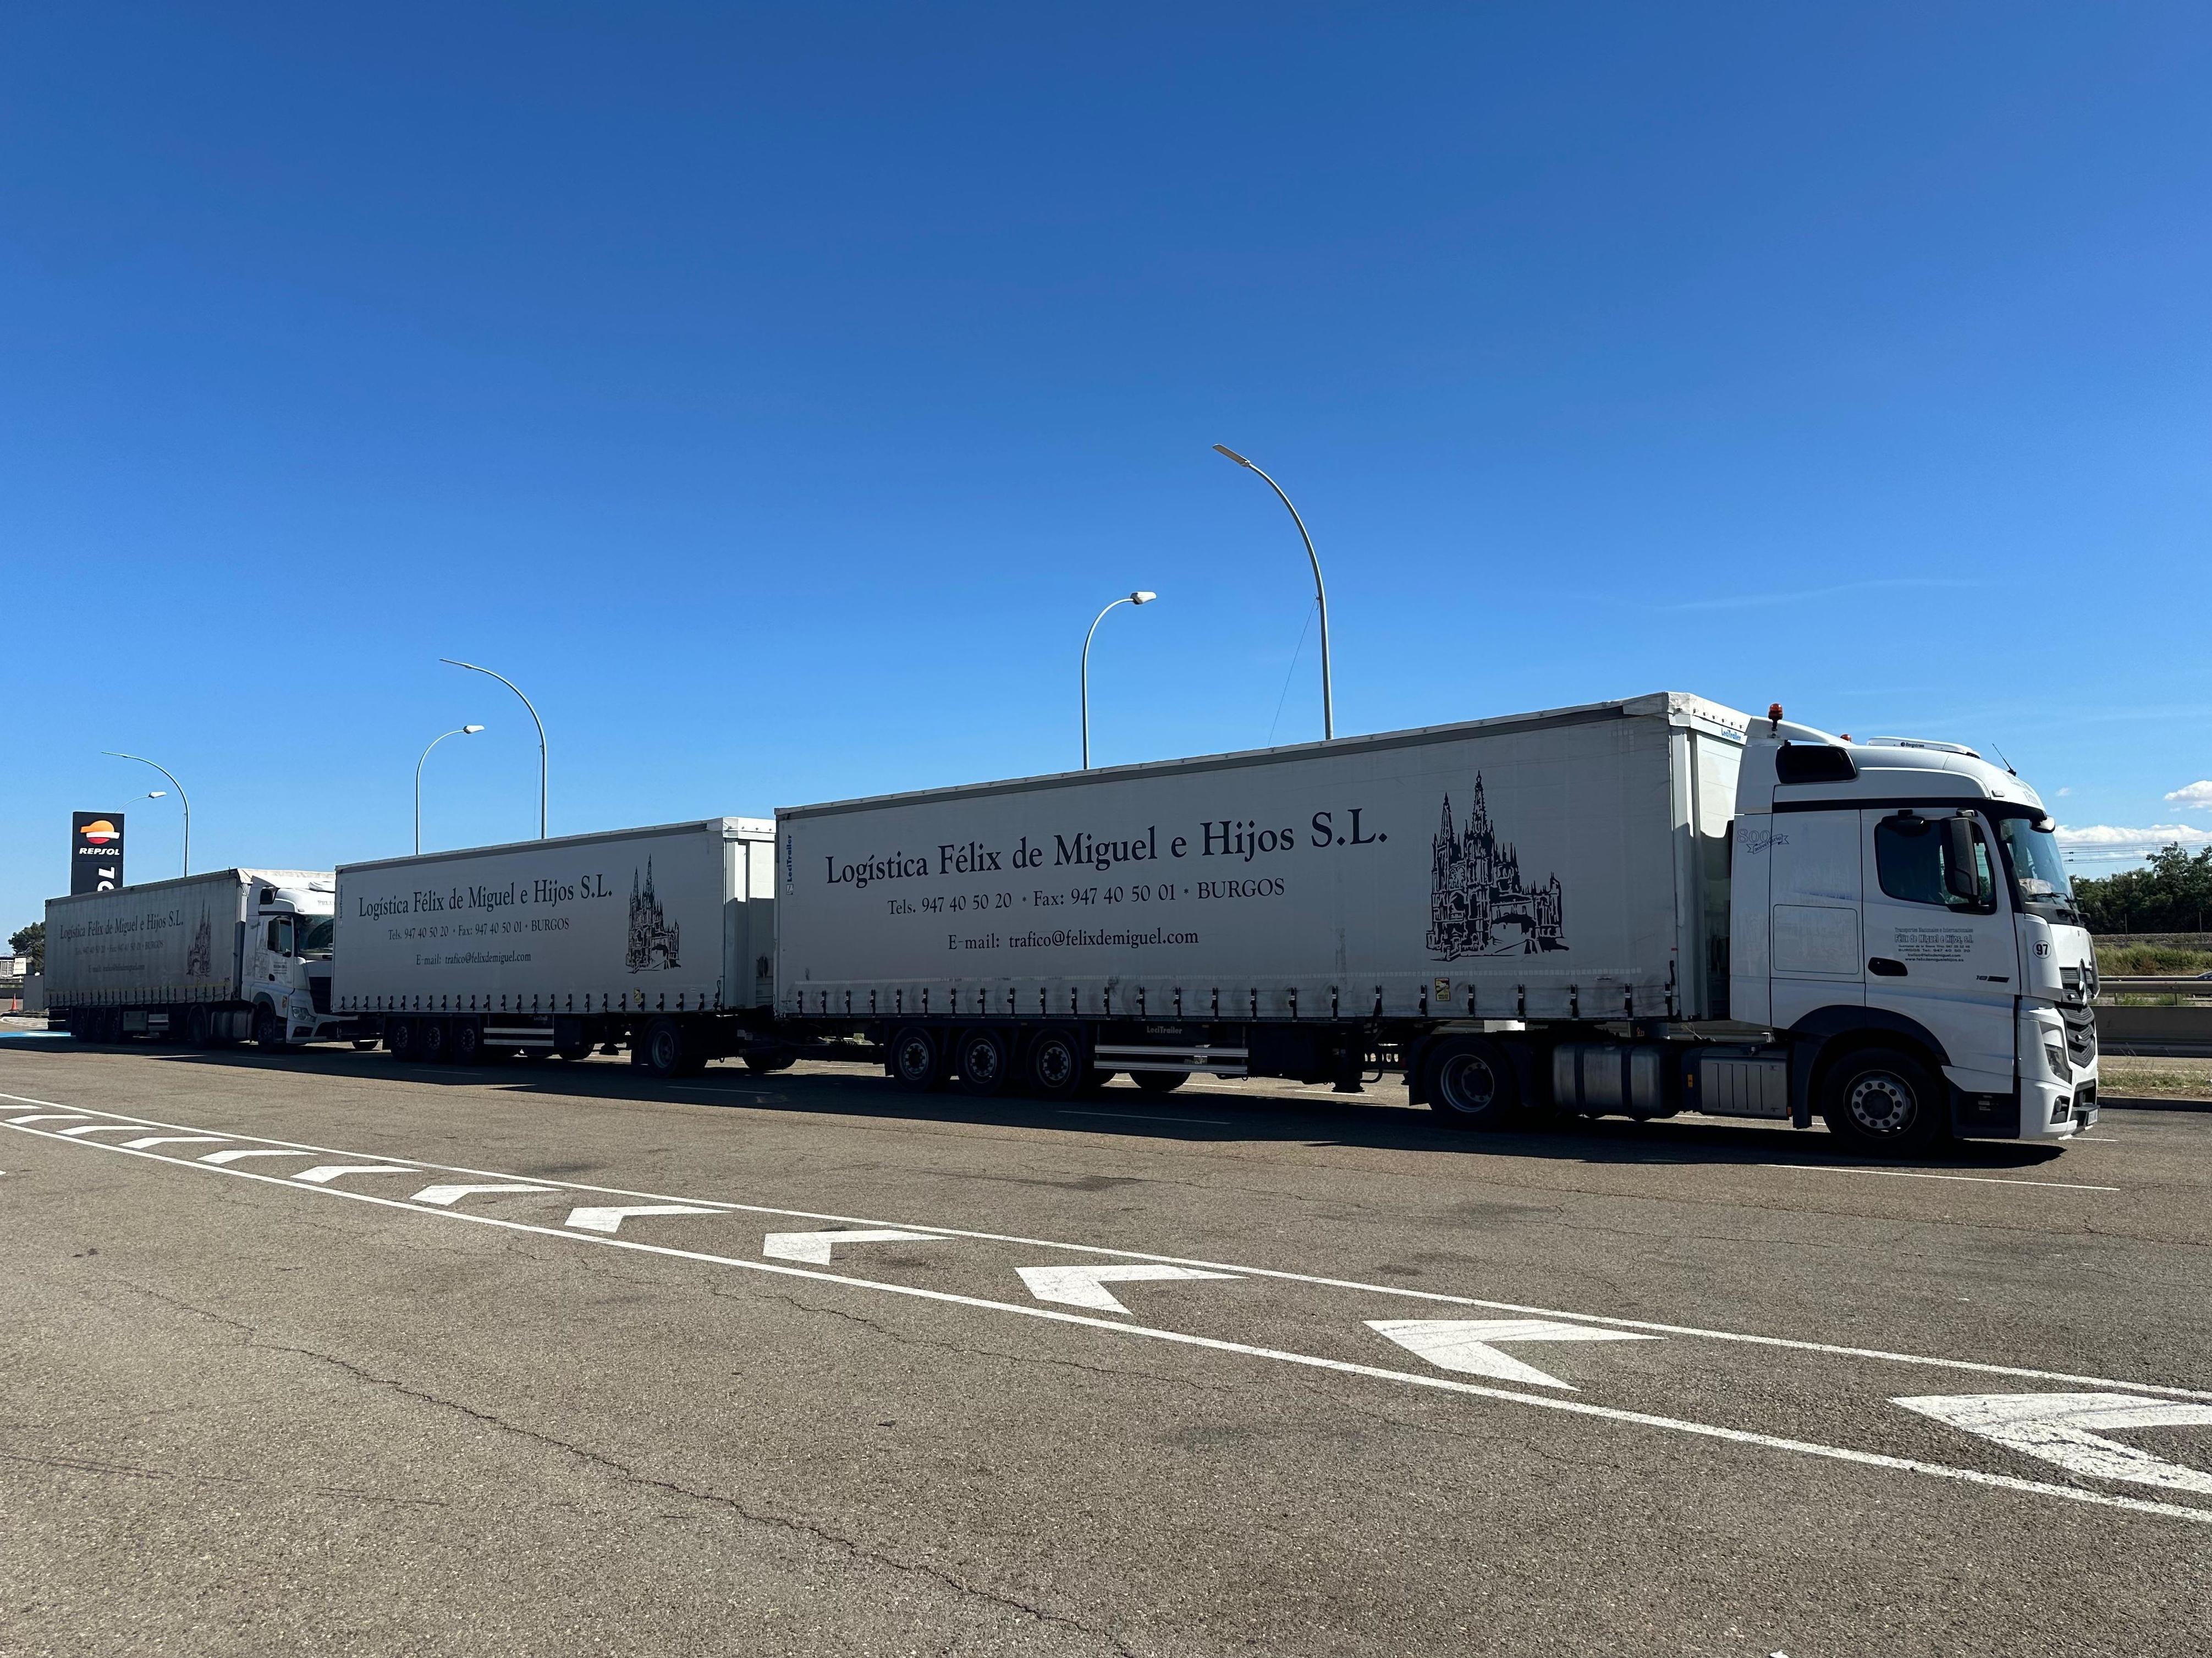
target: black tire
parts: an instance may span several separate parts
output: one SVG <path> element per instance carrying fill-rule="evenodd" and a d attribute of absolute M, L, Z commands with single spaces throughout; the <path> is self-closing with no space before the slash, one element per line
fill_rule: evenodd
<path fill-rule="evenodd" d="M 560 1044 L 554 1051 L 562 1060 L 572 1063 L 580 1063 L 589 1058 L 593 1052 L 595 1045 L 589 1039 Z"/>
<path fill-rule="evenodd" d="M 98 1010 L 87 1008 L 71 1008 L 68 1015 L 68 1026 L 70 1034 L 76 1041 L 88 1045 L 100 1041 Z"/>
<path fill-rule="evenodd" d="M 272 1005 L 266 1003 L 256 1005 L 252 1022 L 253 1041 L 264 1052 L 280 1053 L 287 1050 L 284 1023 L 276 1017 Z"/>
<path fill-rule="evenodd" d="M 986 1027 L 964 1031 L 957 1039 L 954 1058 L 962 1091 L 969 1094 L 987 1097 L 1004 1092 L 1012 1079 L 1013 1062 L 1010 1046 L 1003 1033 Z"/>
<path fill-rule="evenodd" d="M 680 1023 L 661 1016 L 650 1021 L 637 1048 L 642 1067 L 656 1076 L 665 1079 L 696 1074 L 702 1064 L 693 1053 L 693 1040 Z"/>
<path fill-rule="evenodd" d="M 748 1053 L 744 1056 L 744 1064 L 749 1071 L 757 1075 L 774 1074 L 788 1070 L 795 1064 L 796 1055 L 783 1051 L 763 1053 Z"/>
<path fill-rule="evenodd" d="M 193 1005 L 186 1014 L 184 1021 L 185 1039 L 189 1047 L 203 1051 L 214 1045 L 213 1022 L 211 1015 L 204 1005 Z"/>
<path fill-rule="evenodd" d="M 1076 1098 L 1085 1091 L 1091 1055 L 1075 1030 L 1053 1026 L 1038 1033 L 1032 1040 L 1024 1057 L 1022 1075 L 1024 1087 L 1031 1093 L 1047 1099 Z"/>
<path fill-rule="evenodd" d="M 351 1045 L 356 1051 L 371 1051 L 377 1048 L 379 1043 L 375 1038 L 356 1038 L 352 1040 Z"/>
<path fill-rule="evenodd" d="M 1424 1061 L 1425 1089 L 1430 1109 L 1451 1127 L 1472 1130 L 1492 1130 L 1512 1125 L 1518 1112 L 1519 1095 L 1516 1076 L 1510 1058 L 1498 1045 L 1480 1038 L 1459 1038 L 1441 1042 L 1432 1047 Z"/>
<path fill-rule="evenodd" d="M 462 1019 L 453 1022 L 451 1035 L 451 1057 L 453 1063 L 466 1065 L 480 1064 L 484 1057 L 483 1030 L 479 1021 L 473 1019 Z"/>
<path fill-rule="evenodd" d="M 1154 1094 L 1165 1094 L 1174 1092 L 1189 1081 L 1190 1072 L 1144 1070 L 1129 1072 L 1133 1082 L 1140 1091 Z"/>
<path fill-rule="evenodd" d="M 1922 1060 L 1903 1050 L 1880 1047 L 1854 1049 L 1838 1057 L 1826 1070 L 1822 1084 L 1822 1115 L 1833 1135 L 1860 1153 L 1879 1155 L 1903 1155 L 1923 1151 L 1948 1137 L 1949 1115 L 1948 1091 L 1939 1076 Z"/>
<path fill-rule="evenodd" d="M 416 1028 L 416 1055 L 423 1063 L 440 1064 L 450 1062 L 452 1055 L 451 1029 L 444 1020 L 426 1019 L 418 1022 Z"/>
<path fill-rule="evenodd" d="M 384 1027 L 384 1045 L 395 1060 L 409 1062 L 418 1058 L 419 1026 L 411 1019 L 401 1018 L 386 1021 Z"/>
<path fill-rule="evenodd" d="M 944 1066 L 936 1039 L 928 1029 L 919 1025 L 902 1027 L 894 1037 L 885 1060 L 890 1077 L 911 1091 L 930 1091 L 940 1087 L 944 1080 Z"/>

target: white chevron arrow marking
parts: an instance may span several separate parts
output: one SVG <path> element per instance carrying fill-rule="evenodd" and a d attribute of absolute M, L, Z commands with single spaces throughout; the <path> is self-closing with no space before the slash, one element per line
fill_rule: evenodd
<path fill-rule="evenodd" d="M 143 1149 L 161 1145 L 184 1143 L 223 1143 L 229 1137 L 206 1135 L 153 1135 L 123 1143 L 123 1149 Z"/>
<path fill-rule="evenodd" d="M 58 1131 L 63 1137 L 77 1137 L 100 1132 L 118 1132 L 137 1133 L 142 1131 L 145 1125 L 142 1124 L 93 1124 L 74 1128 Z"/>
<path fill-rule="evenodd" d="M 554 1192 L 556 1188 L 532 1184 L 471 1184 L 467 1185 L 440 1185 L 428 1186 L 414 1194 L 408 1201 L 448 1207 L 465 1197 L 482 1194 L 541 1194 Z"/>
<path fill-rule="evenodd" d="M 945 1241 L 939 1235 L 890 1228 L 857 1228 L 808 1232 L 769 1233 L 763 1238 L 763 1254 L 769 1258 L 821 1265 L 831 1264 L 836 1245 L 878 1242 Z"/>
<path fill-rule="evenodd" d="M 198 1160 L 205 1163 L 223 1166 L 248 1158 L 278 1156 L 308 1156 L 315 1154 L 302 1150 L 256 1148 L 245 1148 L 225 1150 L 207 1155 Z"/>
<path fill-rule="evenodd" d="M 1194 1269 L 1161 1264 L 1020 1267 L 1018 1271 L 1036 1299 L 1123 1314 L 1129 1310 L 1103 1286 L 1109 1283 L 1194 1280 L 1236 1280 L 1238 1274 Z"/>
<path fill-rule="evenodd" d="M 670 1204 L 623 1206 L 588 1206 L 572 1209 L 564 1223 L 571 1228 L 611 1234 L 617 1233 L 624 1219 L 642 1216 L 723 1214 L 726 1210 L 688 1204 Z"/>
<path fill-rule="evenodd" d="M 49 1113 L 13 1117 L 7 1119 L 9 1125 L 26 1125 L 33 1124 L 84 1120 L 82 1113 L 52 1114 Z"/>
<path fill-rule="evenodd" d="M 1507 1319 L 1504 1320 L 1368 1320 L 1369 1327 L 1443 1369 L 1574 1392 L 1573 1386 L 1498 1350 L 1498 1344 L 1511 1342 L 1585 1342 L 1662 1339 L 1653 1335 L 1542 1319 Z"/>
<path fill-rule="evenodd" d="M 421 1171 L 410 1167 L 385 1164 L 381 1165 L 322 1165 L 300 1172 L 290 1177 L 296 1181 L 325 1186 L 343 1175 L 357 1173 L 414 1173 Z"/>
<path fill-rule="evenodd" d="M 1891 1402 L 2083 1475 L 2212 1496 L 2212 1474 L 2152 1456 L 2135 1448 L 2102 1436 L 2100 1430 L 2212 1424 L 2212 1405 L 2150 1399 L 2140 1395 L 2093 1393 L 1905 1397 Z"/>

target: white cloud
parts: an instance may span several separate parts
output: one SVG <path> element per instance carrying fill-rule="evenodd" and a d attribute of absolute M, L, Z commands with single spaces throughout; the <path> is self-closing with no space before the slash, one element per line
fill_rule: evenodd
<path fill-rule="evenodd" d="M 2166 803 L 2189 809 L 2212 810 L 2212 780 L 2202 780 L 2190 783 L 2182 789 L 2166 794 L 2164 798 Z"/>
<path fill-rule="evenodd" d="M 2073 792 L 2070 787 L 2061 787 L 2056 791 L 2057 796 L 2063 797 L 2070 796 Z"/>
<path fill-rule="evenodd" d="M 2153 826 L 2140 828 L 2103 826 L 2058 828 L 2055 833 L 2062 847 L 2075 854 L 2077 863 L 2137 860 L 2172 844 L 2192 850 L 2212 844 L 2212 830 L 2185 825 Z"/>

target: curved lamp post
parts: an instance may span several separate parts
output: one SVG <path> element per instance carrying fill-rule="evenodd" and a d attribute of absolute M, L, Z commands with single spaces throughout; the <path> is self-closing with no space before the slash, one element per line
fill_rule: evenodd
<path fill-rule="evenodd" d="M 1083 769 L 1089 769 L 1087 666 L 1089 650 L 1097 626 L 1111 609 L 1125 603 L 1139 607 L 1156 599 L 1157 593 L 1139 589 L 1113 601 L 1099 612 L 1087 633 L 1082 652 L 1080 674 L 1082 763 Z"/>
<path fill-rule="evenodd" d="M 1322 689 L 1322 692 L 1325 741 L 1333 739 L 1333 701 L 1328 617 L 1322 573 L 1311 539 L 1290 498 L 1272 477 L 1245 457 L 1223 445 L 1215 444 L 1215 450 L 1263 479 L 1276 493 L 1292 516 L 1308 552 L 1315 582 L 1320 623 Z"/>
<path fill-rule="evenodd" d="M 111 757 L 120 758 L 147 765 L 162 774 L 176 790 L 182 808 L 183 820 L 182 875 L 189 876 L 190 830 L 190 814 L 188 797 L 173 775 L 155 763 L 140 757 L 115 751 L 101 751 Z"/>
<path fill-rule="evenodd" d="M 441 659 L 441 661 L 485 674 L 498 680 L 515 694 L 531 714 L 537 728 L 540 749 L 540 838 L 547 838 L 547 772 L 545 734 L 542 721 L 526 696 L 510 680 L 493 670 L 455 659 Z"/>
<path fill-rule="evenodd" d="M 415 778 L 415 852 L 419 855 L 422 850 L 421 820 L 422 814 L 422 779 L 423 766 L 431 751 L 447 738 L 457 735 L 477 735 L 486 728 L 483 724 L 467 724 L 461 728 L 442 734 L 428 745 L 419 759 Z"/>

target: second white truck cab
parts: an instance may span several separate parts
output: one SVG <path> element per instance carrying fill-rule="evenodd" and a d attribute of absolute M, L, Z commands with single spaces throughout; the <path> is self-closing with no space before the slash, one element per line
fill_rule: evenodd
<path fill-rule="evenodd" d="M 1966 1138 L 2064 1139 L 2097 1119 L 2097 1052 L 2090 1003 L 2097 988 L 2093 941 L 2077 916 L 2051 822 L 2038 794 L 2014 775 L 1958 745 L 1896 738 L 1856 742 L 1783 720 L 1779 706 L 1753 724 L 1739 774 L 1731 884 L 1730 1021 L 1765 1027 L 1789 1050 L 1792 1115 L 1803 1123 L 1818 1109 L 1844 1137 L 1871 1146 L 1920 1143 L 1944 1130 Z"/>
<path fill-rule="evenodd" d="M 256 881 L 248 895 L 240 963 L 240 995 L 251 1004 L 250 1027 L 253 1039 L 264 1047 L 331 1039 L 349 1033 L 351 1022 L 333 1014 L 331 992 L 335 939 L 335 881 L 326 877 L 297 882 Z"/>

